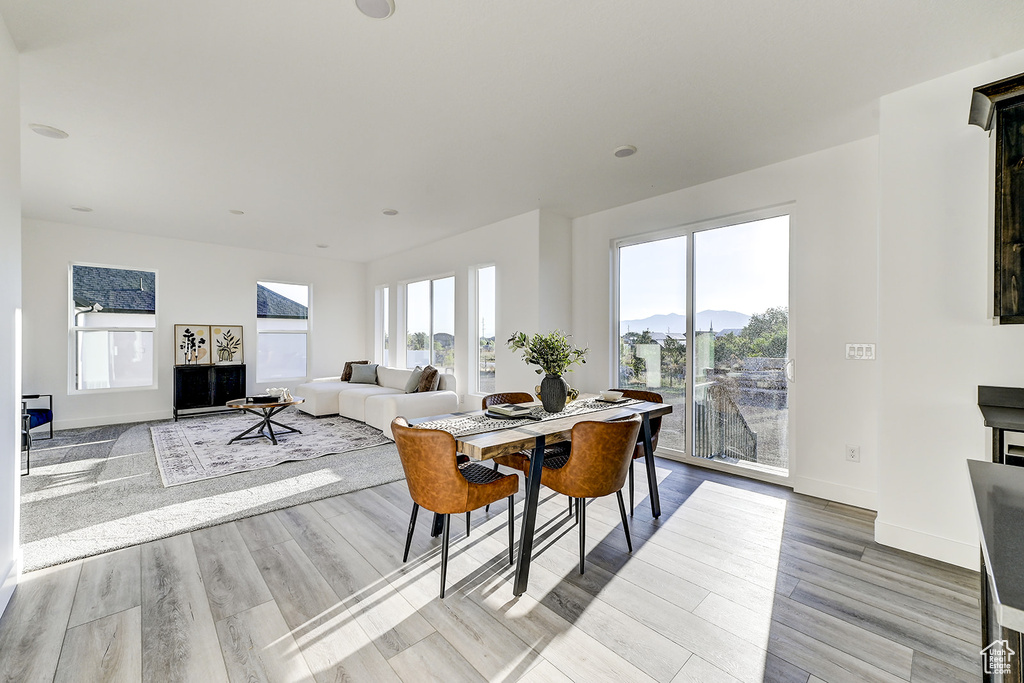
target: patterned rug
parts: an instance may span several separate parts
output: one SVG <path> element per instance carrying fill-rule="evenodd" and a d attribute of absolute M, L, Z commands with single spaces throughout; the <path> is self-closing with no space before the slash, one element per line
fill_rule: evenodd
<path fill-rule="evenodd" d="M 189 418 L 176 422 L 155 425 L 151 428 L 158 466 L 165 488 L 222 476 L 272 467 L 285 462 L 309 460 L 329 454 L 336 454 L 365 449 L 390 443 L 381 431 L 362 423 L 338 416 L 315 418 L 299 411 L 288 410 L 273 419 L 302 432 L 277 434 L 278 446 L 263 438 L 242 440 L 229 445 L 231 439 L 260 420 L 252 414 L 215 415 Z"/>

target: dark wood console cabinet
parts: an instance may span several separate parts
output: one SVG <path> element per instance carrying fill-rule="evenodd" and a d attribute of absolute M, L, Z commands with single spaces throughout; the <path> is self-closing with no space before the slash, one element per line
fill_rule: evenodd
<path fill-rule="evenodd" d="M 246 397 L 246 383 L 245 364 L 238 365 L 174 366 L 174 396 L 173 413 L 175 421 L 181 416 L 187 416 L 181 411 L 197 411 L 215 407 L 223 409 L 227 401 Z M 213 412 L 207 410 L 201 412 Z"/>

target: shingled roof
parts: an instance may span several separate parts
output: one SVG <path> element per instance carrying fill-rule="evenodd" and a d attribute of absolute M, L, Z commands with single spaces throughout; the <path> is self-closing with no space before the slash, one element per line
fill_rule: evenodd
<path fill-rule="evenodd" d="M 277 318 L 304 319 L 308 318 L 308 308 L 301 304 L 273 291 L 262 285 L 257 284 L 257 318 Z"/>
<path fill-rule="evenodd" d="M 76 265 L 72 266 L 73 296 L 76 308 L 89 309 L 98 303 L 103 313 L 155 313 L 155 273 L 150 271 L 130 270 L 100 267 Z"/>

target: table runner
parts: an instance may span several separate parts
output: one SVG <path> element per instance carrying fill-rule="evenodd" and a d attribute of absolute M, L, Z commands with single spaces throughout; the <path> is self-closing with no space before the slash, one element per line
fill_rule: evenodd
<path fill-rule="evenodd" d="M 556 413 L 550 413 L 544 410 L 542 406 L 537 406 L 533 414 L 539 416 L 541 420 L 526 418 L 503 419 L 489 417 L 484 414 L 466 414 L 419 423 L 413 426 L 417 428 L 442 430 L 452 434 L 455 438 L 474 434 L 520 427 L 542 421 L 573 416 L 640 403 L 640 401 L 633 399 L 616 403 L 610 403 L 594 398 L 574 401 L 566 405 L 563 411 Z"/>

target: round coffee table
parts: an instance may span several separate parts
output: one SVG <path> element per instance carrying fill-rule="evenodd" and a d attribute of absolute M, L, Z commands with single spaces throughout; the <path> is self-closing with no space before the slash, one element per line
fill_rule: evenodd
<path fill-rule="evenodd" d="M 226 406 L 244 411 L 260 417 L 260 421 L 230 440 L 228 445 L 240 440 L 260 438 L 267 438 L 276 446 L 278 442 L 274 430 L 274 424 L 286 433 L 301 433 L 301 431 L 270 419 L 291 406 L 304 403 L 305 398 L 294 398 L 287 401 L 276 400 L 271 402 L 261 403 L 250 402 L 245 399 L 238 399 L 227 402 Z M 248 434 L 258 429 L 258 433 L 253 435 Z"/>

